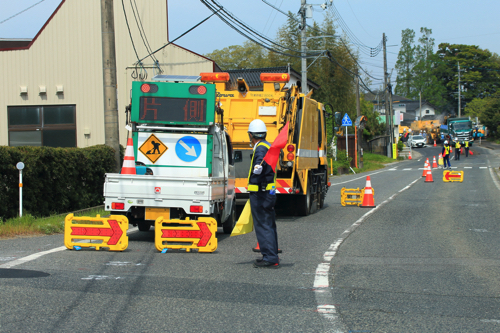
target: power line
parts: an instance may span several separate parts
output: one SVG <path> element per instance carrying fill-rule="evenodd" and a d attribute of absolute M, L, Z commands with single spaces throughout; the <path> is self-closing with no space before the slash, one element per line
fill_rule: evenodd
<path fill-rule="evenodd" d="M 45 1 L 46 0 L 42 0 L 29 7 L 16 14 L 15 14 L 12 16 L 2 21 L 0 21 L 0 24 L 2 24 L 7 21 L 23 13 L 32 8 Z"/>

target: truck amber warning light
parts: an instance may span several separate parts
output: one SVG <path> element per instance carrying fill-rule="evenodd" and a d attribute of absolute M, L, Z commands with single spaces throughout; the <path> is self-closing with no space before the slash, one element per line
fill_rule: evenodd
<path fill-rule="evenodd" d="M 216 73 L 200 73 L 202 83 L 203 82 L 228 82 L 230 78 L 230 77 L 229 73 L 225 72 L 218 72 Z"/>
<path fill-rule="evenodd" d="M 290 78 L 290 75 L 287 73 L 262 73 L 260 76 L 260 80 L 263 82 L 289 82 Z"/>

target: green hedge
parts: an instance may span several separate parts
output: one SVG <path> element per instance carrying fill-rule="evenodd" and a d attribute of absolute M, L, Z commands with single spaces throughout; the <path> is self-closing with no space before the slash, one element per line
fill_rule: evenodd
<path fill-rule="evenodd" d="M 103 192 L 104 174 L 114 170 L 114 150 L 104 144 L 86 148 L 60 148 L 24 146 L 20 147 L 12 147 L 0 146 L 0 220 L 17 216 L 19 212 L 19 172 L 15 165 L 21 161 L 26 165 L 23 171 L 23 215 L 29 213 L 34 216 L 41 217 L 56 213 L 64 213 L 103 204 Z"/>

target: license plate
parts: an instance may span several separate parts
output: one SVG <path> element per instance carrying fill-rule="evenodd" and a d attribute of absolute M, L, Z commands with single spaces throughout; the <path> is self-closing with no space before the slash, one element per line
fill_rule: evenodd
<path fill-rule="evenodd" d="M 154 221 L 159 217 L 163 216 L 164 219 L 170 219 L 170 209 L 168 208 L 146 208 L 145 211 L 145 220 L 152 220 Z"/>

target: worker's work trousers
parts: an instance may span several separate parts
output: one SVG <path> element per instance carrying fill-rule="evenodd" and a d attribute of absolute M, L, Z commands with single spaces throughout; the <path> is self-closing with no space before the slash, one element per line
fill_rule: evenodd
<path fill-rule="evenodd" d="M 460 158 L 460 148 L 456 148 L 455 151 L 455 160 L 459 160 Z"/>
<path fill-rule="evenodd" d="M 256 192 L 249 192 L 251 208 L 255 231 L 262 255 L 263 255 L 263 260 L 273 263 L 279 263 L 278 250 L 277 229 L 275 219 L 275 212 L 274 208 L 276 201 L 276 195 L 272 195 L 267 191 L 260 191 Z"/>
<path fill-rule="evenodd" d="M 449 155 L 445 155 L 447 156 L 443 156 L 444 169 L 445 167 L 446 169 L 446 165 L 448 162 L 448 167 L 451 167 L 449 157 Z"/>
<path fill-rule="evenodd" d="M 465 149 L 465 157 L 468 157 L 469 152 L 469 148 L 467 146 Z"/>

